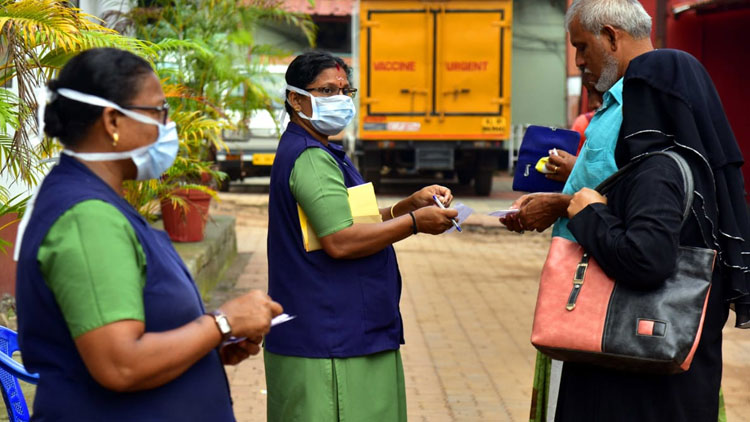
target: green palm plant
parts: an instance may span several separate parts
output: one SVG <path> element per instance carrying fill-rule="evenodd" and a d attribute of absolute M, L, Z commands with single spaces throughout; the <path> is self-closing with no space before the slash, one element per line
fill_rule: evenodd
<path fill-rule="evenodd" d="M 186 88 L 191 94 L 189 100 L 179 101 L 184 108 L 203 111 L 214 118 L 235 126 L 242 126 L 252 110 L 271 107 L 270 98 L 258 80 L 265 74 L 265 59 L 286 56 L 290 53 L 270 45 L 258 43 L 255 35 L 258 27 L 266 23 L 287 25 L 299 28 L 312 45 L 315 38 L 315 26 L 307 15 L 283 11 L 282 0 L 155 0 L 150 8 L 135 8 L 127 16 L 136 37 L 162 45 L 166 41 L 172 41 L 174 49 L 168 54 L 161 55 L 156 65 L 160 75 L 170 84 L 178 84 Z M 181 44 L 176 40 L 193 42 L 191 46 Z"/>
<path fill-rule="evenodd" d="M 73 56 L 79 52 L 90 48 L 107 46 L 121 48 L 152 59 L 156 56 L 156 49 L 148 42 L 123 36 L 113 30 L 96 23 L 96 18 L 70 6 L 67 1 L 51 0 L 0 0 L 0 43 L 4 48 L 0 68 L 0 85 L 14 80 L 18 95 L 13 95 L 7 90 L 0 91 L 0 118 L 6 122 L 6 126 L 0 128 L 0 156 L 3 160 L 1 171 L 9 171 L 13 176 L 29 185 L 38 183 L 39 172 L 35 164 L 39 157 L 48 156 L 52 150 L 52 144 L 46 141 L 37 146 L 31 141 L 35 125 L 31 122 L 36 106 L 35 88 L 42 86 Z"/>
<path fill-rule="evenodd" d="M 19 222 L 22 218 L 28 201 L 31 198 L 25 197 L 22 193 L 11 198 L 8 192 L 4 187 L 0 186 L 0 216 L 11 214 L 15 214 L 15 218 L 11 218 L 11 220 L 5 223 L 0 225 L 0 232 Z M 12 246 L 12 244 L 4 239 L 0 238 L 0 252 L 7 253 L 6 248 Z"/>
<path fill-rule="evenodd" d="M 239 128 L 246 124 L 248 115 L 252 110 L 271 107 L 271 101 L 259 80 L 265 74 L 263 60 L 275 56 L 284 56 L 290 53 L 271 46 L 256 43 L 254 30 L 263 22 L 282 23 L 300 28 L 312 44 L 316 29 L 307 15 L 286 12 L 281 7 L 283 2 L 272 0 L 156 0 L 148 7 L 140 7 L 114 17 L 125 24 L 123 29 L 146 41 L 153 42 L 161 52 L 154 62 L 172 110 L 171 117 L 177 124 L 181 142 L 178 156 L 174 164 L 159 181 L 130 182 L 126 186 L 126 198 L 146 219 L 153 220 L 162 201 L 170 201 L 175 206 L 187 207 L 184 198 L 173 193 L 182 189 L 196 189 L 217 197 L 213 188 L 226 174 L 213 170 L 213 156 L 216 151 L 226 147 L 221 140 L 222 130 Z"/>
<path fill-rule="evenodd" d="M 31 186 L 37 185 L 45 169 L 39 162 L 54 153 L 55 147 L 51 141 L 37 136 L 34 112 L 37 106 L 36 89 L 43 86 L 74 55 L 84 50 L 96 47 L 115 47 L 131 51 L 153 61 L 160 48 L 148 42 L 124 36 L 100 24 L 98 19 L 71 6 L 69 2 L 61 0 L 0 0 L 0 85 L 6 86 L 12 82 L 16 91 L 0 87 L 0 174 L 16 183 Z M 22 194 L 11 197 L 9 187 L 0 185 L 0 216 L 13 213 L 23 215 L 28 196 Z M 1 241 L 0 250 L 4 251 L 8 242 Z M 9 226 L 7 223 L 0 228 L 0 233 Z"/>

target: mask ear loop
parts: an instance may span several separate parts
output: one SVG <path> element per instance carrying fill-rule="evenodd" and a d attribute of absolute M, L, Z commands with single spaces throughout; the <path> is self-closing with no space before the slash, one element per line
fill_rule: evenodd
<path fill-rule="evenodd" d="M 114 108 L 128 117 L 139 122 L 159 126 L 167 126 L 158 121 L 142 114 L 127 110 L 116 104 L 110 101 L 97 96 L 83 93 L 67 88 L 58 88 L 57 94 L 75 101 L 101 107 L 105 107 Z"/>
<path fill-rule="evenodd" d="M 289 118 L 287 123 L 291 121 L 291 115 L 287 112 L 286 105 L 287 103 L 293 110 L 293 106 L 288 99 L 287 88 L 283 88 L 281 96 L 283 98 L 283 102 L 284 106 L 281 108 L 281 112 L 279 118 L 279 124 L 285 128 L 284 123 L 284 119 Z"/>
<path fill-rule="evenodd" d="M 43 86 L 36 91 L 37 106 L 36 111 L 37 120 L 36 135 L 32 140 L 32 146 L 35 147 L 41 144 L 44 140 L 45 116 L 46 106 L 56 99 L 56 93 Z M 13 253 L 13 260 L 17 262 L 19 261 L 22 243 L 25 232 L 34 209 L 36 199 L 40 190 L 41 184 L 32 188 L 31 195 L 27 203 L 25 212 L 18 226 Z M 59 159 L 55 157 L 39 162 L 43 164 L 51 162 L 55 162 Z"/>
<path fill-rule="evenodd" d="M 37 90 L 36 95 L 37 102 L 36 115 L 37 119 L 36 136 L 32 141 L 32 146 L 35 147 L 42 144 L 44 137 L 46 107 L 57 98 L 57 94 L 45 86 L 43 86 Z"/>
<path fill-rule="evenodd" d="M 286 90 L 287 90 L 309 97 L 311 102 L 312 112 L 312 116 L 308 117 L 300 111 L 297 112 L 301 117 L 307 120 L 316 120 L 319 118 L 319 114 L 318 109 L 315 98 L 311 93 L 302 89 L 290 85 L 286 85 Z M 288 103 L 288 97 L 285 97 L 285 99 Z M 291 103 L 288 104 L 293 107 Z"/>

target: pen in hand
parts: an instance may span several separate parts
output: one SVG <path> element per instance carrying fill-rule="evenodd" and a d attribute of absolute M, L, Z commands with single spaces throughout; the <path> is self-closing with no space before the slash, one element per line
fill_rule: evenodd
<path fill-rule="evenodd" d="M 433 195 L 433 198 L 436 204 L 442 209 L 446 209 L 445 207 L 439 199 L 438 199 L 436 195 Z M 458 223 L 455 219 L 451 219 L 451 221 L 456 229 L 457 229 L 457 231 L 461 232 L 462 230 Z"/>

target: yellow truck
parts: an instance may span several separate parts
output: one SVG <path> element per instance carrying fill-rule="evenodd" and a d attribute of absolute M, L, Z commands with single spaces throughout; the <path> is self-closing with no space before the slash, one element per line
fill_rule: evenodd
<path fill-rule="evenodd" d="M 466 184 L 474 180 L 477 195 L 488 195 L 491 190 L 493 171 L 497 169 L 502 142 L 508 139 L 510 130 L 511 43 L 512 1 L 455 0 L 424 1 L 360 0 L 358 16 L 359 26 L 355 66 L 358 70 L 359 98 L 359 120 L 356 132 L 355 152 L 359 157 L 359 166 L 366 179 L 378 186 L 382 177 L 410 175 L 458 177 L 459 182 Z"/>

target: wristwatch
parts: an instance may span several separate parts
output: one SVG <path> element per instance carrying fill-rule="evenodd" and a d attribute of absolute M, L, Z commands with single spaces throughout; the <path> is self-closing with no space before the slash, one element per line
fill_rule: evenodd
<path fill-rule="evenodd" d="M 232 330 L 227 316 L 220 310 L 216 310 L 210 313 L 214 318 L 217 326 L 219 330 L 222 335 L 222 341 L 226 341 L 232 334 Z"/>

